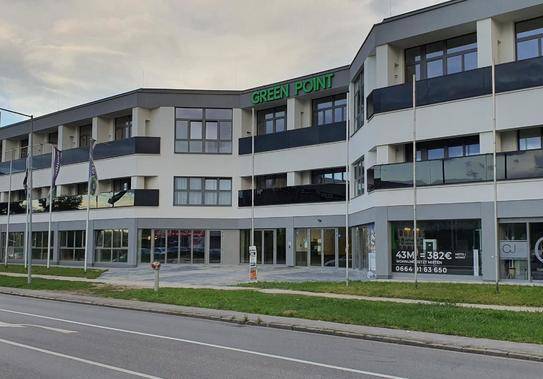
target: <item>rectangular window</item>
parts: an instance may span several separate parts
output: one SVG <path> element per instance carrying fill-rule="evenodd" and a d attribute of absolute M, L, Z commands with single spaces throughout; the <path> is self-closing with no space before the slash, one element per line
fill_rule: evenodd
<path fill-rule="evenodd" d="M 132 116 L 126 116 L 122 117 L 119 117 L 115 119 L 115 140 L 120 140 L 124 139 L 132 137 L 131 136 L 132 120 Z"/>
<path fill-rule="evenodd" d="M 59 237 L 60 261 L 83 261 L 84 257 L 86 240 L 85 236 L 86 234 L 85 230 L 72 230 L 68 231 L 59 231 Z"/>
<path fill-rule="evenodd" d="M 518 149 L 522 151 L 526 150 L 541 149 L 542 145 L 542 137 L 541 128 L 535 128 L 531 129 L 518 130 Z"/>
<path fill-rule="evenodd" d="M 97 262 L 106 263 L 126 263 L 128 255 L 128 229 L 109 229 L 105 230 L 95 230 L 95 256 Z"/>
<path fill-rule="evenodd" d="M 479 136 L 467 136 L 467 137 L 453 138 L 445 140 L 438 140 L 422 142 L 417 142 L 417 161 L 424 161 L 436 159 L 443 159 L 460 157 L 480 154 Z M 406 161 L 411 162 L 412 160 L 412 144 L 405 144 L 406 157 Z"/>
<path fill-rule="evenodd" d="M 48 143 L 53 145 L 57 145 L 58 143 L 58 132 L 52 132 L 48 134 Z"/>
<path fill-rule="evenodd" d="M 354 79 L 354 111 L 355 121 L 354 132 L 361 128 L 364 124 L 364 111 L 365 107 L 364 86 L 364 73 L 363 71 Z"/>
<path fill-rule="evenodd" d="M 262 135 L 275 133 L 282 132 L 286 130 L 286 107 L 278 107 L 264 110 L 257 112 L 257 135 Z"/>
<path fill-rule="evenodd" d="M 47 260 L 47 251 L 48 235 L 47 231 L 41 231 L 37 232 L 32 232 L 32 258 L 38 260 Z M 53 255 L 54 243 L 53 232 L 51 232 L 50 259 L 52 259 Z"/>
<path fill-rule="evenodd" d="M 28 138 L 27 138 L 20 140 L 19 146 L 20 156 L 19 158 L 26 158 L 28 154 L 28 146 L 29 142 Z"/>
<path fill-rule="evenodd" d="M 8 250 L 7 255 L 8 260 L 20 260 L 24 259 L 24 232 L 9 232 Z M 4 251 L 5 247 L 5 242 L 6 234 L 4 231 L 2 234 L 2 245 L 1 250 Z"/>
<path fill-rule="evenodd" d="M 232 154 L 232 109 L 198 108 L 176 108 L 175 135 L 174 149 L 176 153 L 195 153 L 218 154 Z"/>
<path fill-rule="evenodd" d="M 354 194 L 355 197 L 364 194 L 365 190 L 365 182 L 364 157 L 362 157 L 353 164 Z"/>
<path fill-rule="evenodd" d="M 346 175 L 345 168 L 341 167 L 336 167 L 338 168 L 334 168 L 319 170 L 314 170 L 311 172 L 312 184 L 344 184 L 346 180 Z"/>
<path fill-rule="evenodd" d="M 520 22 L 516 24 L 516 54 L 517 60 L 522 60 L 543 56 L 542 46 L 543 48 L 543 17 L 538 18 Z"/>
<path fill-rule="evenodd" d="M 406 82 L 412 82 L 412 75 L 416 75 L 416 80 L 427 79 L 472 70 L 477 68 L 477 38 L 476 33 L 472 33 L 450 39 L 408 49 L 405 52 L 406 70 L 405 68 Z"/>
<path fill-rule="evenodd" d="M 209 263 L 221 263 L 221 231 L 210 231 L 209 257 Z"/>
<path fill-rule="evenodd" d="M 125 178 L 117 178 L 112 180 L 112 186 L 113 192 L 117 193 L 126 190 L 130 190 L 131 188 L 131 180 L 130 176 Z"/>
<path fill-rule="evenodd" d="M 272 175 L 262 175 L 255 178 L 256 185 L 256 189 L 284 188 L 287 184 L 287 174 L 274 174 Z"/>
<path fill-rule="evenodd" d="M 183 205 L 230 206 L 232 201 L 232 183 L 231 178 L 180 177 L 174 177 L 174 205 Z"/>
<path fill-rule="evenodd" d="M 79 147 L 82 148 L 88 148 L 90 145 L 90 141 L 92 137 L 92 125 L 84 125 L 79 127 Z"/>
<path fill-rule="evenodd" d="M 346 94 L 337 95 L 313 100 L 313 125 L 319 126 L 337 123 L 346 121 Z"/>

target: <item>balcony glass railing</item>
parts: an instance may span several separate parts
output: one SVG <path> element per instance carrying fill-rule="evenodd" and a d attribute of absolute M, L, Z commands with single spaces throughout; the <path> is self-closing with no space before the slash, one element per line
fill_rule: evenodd
<path fill-rule="evenodd" d="M 301 128 L 270 134 L 255 136 L 255 152 L 262 152 L 297 147 L 340 141 L 345 141 L 345 122 L 338 123 L 322 126 Z M 239 138 L 239 155 L 251 154 L 251 146 L 252 144 L 251 137 Z"/>
<path fill-rule="evenodd" d="M 290 204 L 345 201 L 345 184 L 321 184 L 319 185 L 309 185 L 291 186 L 279 188 L 255 190 L 255 206 Z M 242 207 L 251 206 L 251 190 L 241 190 L 238 196 L 238 206 Z"/>
<path fill-rule="evenodd" d="M 457 158 L 422 161 L 417 162 L 417 186 L 423 186 L 446 184 L 484 182 L 493 180 L 493 159 L 492 154 L 477 155 Z M 543 149 L 525 151 L 498 153 L 497 158 L 497 179 L 501 181 L 507 180 L 543 178 Z M 368 182 L 368 191 L 384 189 L 408 187 L 412 186 L 412 163 L 377 165 L 367 170 Z"/>
<path fill-rule="evenodd" d="M 136 190 L 127 190 L 125 194 L 110 192 L 101 193 L 96 196 L 91 196 L 90 201 L 90 209 L 97 209 L 140 206 L 159 206 L 159 190 L 134 189 Z M 86 210 L 87 206 L 87 195 L 72 195 L 68 196 L 59 196 L 53 199 L 53 212 L 81 210 Z M 49 212 L 48 198 L 32 200 L 32 205 L 33 213 Z M 25 214 L 27 206 L 27 200 L 12 202 L 10 206 L 10 214 Z M 8 203 L 0 203 L 0 215 L 7 215 Z M 113 201 L 116 194 L 117 200 L 112 204 Z"/>
<path fill-rule="evenodd" d="M 94 151 L 94 159 L 97 160 L 135 154 L 160 154 L 160 137 L 132 137 L 130 138 L 97 144 Z M 63 150 L 61 164 L 66 165 L 87 162 L 89 153 L 87 148 L 74 148 L 72 149 Z M 33 155 L 33 169 L 40 169 L 49 168 L 51 163 L 51 153 Z M 24 172 L 26 168 L 26 159 L 18 159 L 13 161 L 12 173 Z M 0 175 L 9 175 L 10 161 L 0 163 Z"/>
<path fill-rule="evenodd" d="M 416 104 L 421 106 L 491 94 L 492 88 L 492 79 L 491 66 L 463 72 L 424 80 L 416 81 Z M 496 92 L 499 93 L 538 86 L 543 86 L 543 57 L 496 65 Z M 367 117 L 370 118 L 375 114 L 397 110 L 412 108 L 412 83 L 398 85 L 376 89 L 371 92 L 366 99 L 367 107 Z"/>

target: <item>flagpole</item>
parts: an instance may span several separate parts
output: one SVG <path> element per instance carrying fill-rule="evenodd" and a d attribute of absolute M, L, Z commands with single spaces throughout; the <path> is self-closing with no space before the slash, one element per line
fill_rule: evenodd
<path fill-rule="evenodd" d="M 28 263 L 28 249 L 27 245 L 28 239 L 28 233 L 29 211 L 29 205 L 28 186 L 29 162 L 28 149 L 27 145 L 27 155 L 25 161 L 26 166 L 25 181 L 24 186 L 26 199 L 25 220 L 24 244 L 24 268 L 27 269 Z"/>
<path fill-rule="evenodd" d="M 10 158 L 9 175 L 9 185 L 8 194 L 7 217 L 6 232 L 5 249 L 4 264 L 6 268 L 8 264 L 8 258 L 9 236 L 10 217 L 11 209 L 11 196 L 12 180 L 13 158 L 13 151 L 10 152 L 11 156 Z"/>
<path fill-rule="evenodd" d="M 86 224 L 86 233 L 85 237 L 86 241 L 85 245 L 84 268 L 84 272 L 88 272 L 87 271 L 89 248 L 90 233 L 89 229 L 90 223 L 90 203 L 91 181 L 91 167 L 93 164 L 93 150 L 95 141 L 91 138 L 89 146 L 89 165 L 88 176 L 87 197 L 87 201 Z"/>
<path fill-rule="evenodd" d="M 32 114 L 31 119 L 31 130 L 29 138 L 29 166 L 28 170 L 29 174 L 29 188 L 28 192 L 29 202 L 28 210 L 29 214 L 28 221 L 29 219 L 28 228 L 28 240 L 27 245 L 28 255 L 27 262 L 28 260 L 27 275 L 27 284 L 31 286 L 32 280 L 32 216 L 33 212 L 32 205 L 33 177 L 32 179 L 33 173 L 33 134 L 34 118 Z"/>
<path fill-rule="evenodd" d="M 413 75 L 412 80 L 412 94 L 413 122 L 413 133 L 412 148 L 413 168 L 412 172 L 413 176 L 413 228 L 414 250 L 414 275 L 415 287 L 418 288 L 418 257 L 417 234 L 417 197 L 416 174 L 416 75 Z"/>
<path fill-rule="evenodd" d="M 346 116 L 346 166 L 345 195 L 345 245 L 346 265 L 345 278 L 346 286 L 350 285 L 349 284 L 349 195 L 350 173 L 349 150 L 350 124 L 349 119 L 350 121 L 350 99 L 349 92 L 347 92 Z"/>
<path fill-rule="evenodd" d="M 49 210 L 48 231 L 47 254 L 47 261 L 46 265 L 49 270 L 50 266 L 50 261 L 51 239 L 52 218 L 53 202 L 53 184 L 54 178 L 53 180 L 55 169 L 55 150 L 53 146 L 51 146 L 51 179 L 49 195 Z"/>
<path fill-rule="evenodd" d="M 492 72 L 492 114 L 493 136 L 493 198 L 494 228 L 495 234 L 494 238 L 495 260 L 495 287 L 496 293 L 499 293 L 499 256 L 498 233 L 498 224 L 497 201 L 497 156 L 496 151 L 497 138 L 496 108 L 496 81 L 495 62 L 493 57 L 491 70 Z"/>

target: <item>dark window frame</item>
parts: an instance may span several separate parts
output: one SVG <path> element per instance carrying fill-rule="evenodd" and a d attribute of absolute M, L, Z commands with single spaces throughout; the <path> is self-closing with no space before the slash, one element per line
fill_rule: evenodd
<path fill-rule="evenodd" d="M 541 20 L 543 28 L 543 17 L 538 17 L 520 21 L 515 23 L 515 61 L 519 61 L 518 52 L 518 43 L 523 42 L 534 40 L 538 40 L 538 56 L 530 58 L 524 58 L 520 60 L 530 59 L 543 56 L 543 32 L 533 35 L 522 37 L 518 37 L 519 31 L 519 26 L 522 26 L 524 24 L 536 21 Z M 534 29 L 527 29 L 530 30 L 536 30 L 540 28 L 536 28 Z"/>
<path fill-rule="evenodd" d="M 519 129 L 516 131 L 517 141 L 517 151 L 522 151 L 537 150 L 542 148 L 543 146 L 543 128 L 539 127 L 535 127 L 537 128 L 529 128 Z M 536 148 L 530 149 L 527 148 L 521 149 L 521 135 L 520 137 L 521 132 L 525 131 L 529 131 L 530 130 L 538 130 L 539 132 L 539 140 L 540 146 Z"/>
<path fill-rule="evenodd" d="M 287 174 L 283 173 L 277 173 L 279 174 L 260 175 L 255 177 L 255 190 L 261 190 L 279 188 L 285 188 L 287 185 Z M 268 180 L 274 181 L 271 186 L 263 185 Z M 278 180 L 284 181 L 284 185 L 278 184 Z"/>
<path fill-rule="evenodd" d="M 339 94 L 315 99 L 312 102 L 312 111 L 313 125 L 318 127 L 319 126 L 324 126 L 346 121 L 347 117 L 347 98 L 346 93 Z M 318 123 L 318 117 L 319 113 L 325 114 L 326 111 L 331 111 L 332 117 L 332 121 L 330 122 Z M 329 107 L 319 109 L 319 104 L 324 104 L 330 102 L 333 104 Z M 342 119 L 338 120 L 336 118 L 336 110 L 341 109 Z M 324 121 L 326 118 L 324 115 L 323 117 Z M 337 102 L 341 102 L 338 105 Z"/>
<path fill-rule="evenodd" d="M 357 197 L 363 195 L 365 192 L 365 174 L 364 159 L 364 155 L 354 162 L 352 166 L 353 180 L 354 192 L 353 197 Z"/>
<path fill-rule="evenodd" d="M 270 108 L 258 111 L 257 114 L 257 131 L 256 135 L 264 135 L 273 134 L 286 131 L 287 129 L 287 106 L 280 106 L 278 107 Z M 272 123 L 272 132 L 268 133 L 261 133 L 262 129 L 266 132 L 266 125 L 270 120 Z M 283 124 L 283 129 L 278 131 L 277 128 L 277 121 L 282 120 Z M 266 116 L 272 114 L 271 118 L 267 118 Z"/>
<path fill-rule="evenodd" d="M 129 231 L 125 227 L 120 229 L 100 229 L 94 231 L 95 244 L 94 249 L 96 262 L 101 263 L 122 263 L 124 264 L 128 262 L 129 236 Z M 111 243 L 107 245 L 105 243 L 106 239 L 104 234 L 111 232 Z M 115 235 L 120 232 L 120 242 L 119 246 L 115 246 Z M 110 259 L 103 259 L 103 252 L 109 255 Z M 123 256 L 122 260 L 118 259 Z M 113 259 L 117 257 L 117 260 Z"/>
<path fill-rule="evenodd" d="M 130 115 L 118 117 L 114 119 L 114 140 L 116 141 L 131 138 L 132 134 L 132 116 Z"/>
<path fill-rule="evenodd" d="M 354 115 L 355 121 L 353 134 L 357 131 L 364 126 L 365 120 L 365 106 L 364 83 L 364 71 L 362 70 L 354 80 L 354 95 L 353 99 L 354 109 Z"/>
<path fill-rule="evenodd" d="M 232 207 L 232 177 L 210 177 L 188 176 L 174 176 L 173 189 L 173 206 L 222 207 Z M 200 203 L 196 204 L 190 204 L 190 192 L 200 192 Z M 206 204 L 206 193 L 216 193 L 216 202 L 213 204 Z M 191 179 L 200 179 L 200 188 L 191 190 Z M 216 185 L 215 189 L 206 189 L 205 185 L 207 180 L 216 181 Z M 178 193 L 187 193 L 186 203 L 179 202 L 177 201 Z M 186 188 L 177 188 L 177 179 L 185 179 L 187 184 Z M 230 190 L 222 190 L 220 186 L 222 181 L 230 181 Z M 230 203 L 221 204 L 221 194 L 226 194 L 229 194 L 228 198 Z"/>
<path fill-rule="evenodd" d="M 345 167 L 335 167 L 333 168 L 314 170 L 311 171 L 311 184 L 315 185 L 324 184 L 344 184 L 347 180 L 347 175 Z M 341 179 L 335 178 L 336 174 L 341 174 Z M 332 178 L 326 178 L 326 175 L 329 175 L 332 174 Z"/>
<path fill-rule="evenodd" d="M 88 125 L 84 125 L 80 126 L 78 131 L 79 135 L 79 143 L 78 147 L 83 148 L 88 148 L 90 145 L 90 141 L 92 138 L 92 126 L 93 125 L 89 124 Z M 81 132 L 86 132 L 84 133 Z"/>

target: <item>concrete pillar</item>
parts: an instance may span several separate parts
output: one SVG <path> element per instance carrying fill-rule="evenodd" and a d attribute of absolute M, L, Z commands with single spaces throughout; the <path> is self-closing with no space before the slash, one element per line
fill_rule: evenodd
<path fill-rule="evenodd" d="M 128 253 L 127 264 L 130 266 L 137 266 L 138 260 L 138 230 L 136 220 L 133 219 L 127 227 L 128 231 Z M 207 242 L 206 245 L 207 247 Z"/>
<path fill-rule="evenodd" d="M 132 176 L 131 179 L 131 189 L 145 189 L 145 177 L 143 176 Z"/>
<path fill-rule="evenodd" d="M 291 130 L 301 128 L 310 127 L 312 122 L 312 115 L 311 100 L 303 100 L 296 98 L 292 97 L 287 99 L 287 130 Z"/>
<path fill-rule="evenodd" d="M 14 140 L 4 139 L 6 140 L 2 140 L 2 162 L 8 161 L 19 158 L 19 154 L 18 150 L 19 146 L 19 142 Z"/>
<path fill-rule="evenodd" d="M 513 22 L 501 23 L 491 18 L 481 20 L 477 21 L 477 36 L 478 58 L 478 68 L 491 66 L 493 60 L 497 64 L 515 61 L 515 34 Z"/>
<path fill-rule="evenodd" d="M 295 238 L 293 221 L 288 225 L 286 227 L 286 265 L 291 267 L 295 265 L 295 253 L 294 249 L 295 243 Z"/>
<path fill-rule="evenodd" d="M 139 107 L 132 108 L 132 130 L 131 132 L 133 137 L 140 136 L 146 136 L 148 132 L 148 127 L 147 126 L 150 122 L 150 111 L 147 109 Z"/>
<path fill-rule="evenodd" d="M 395 163 L 396 161 L 396 151 L 393 145 L 379 145 L 376 149 L 376 164 L 384 164 Z"/>
<path fill-rule="evenodd" d="M 71 126 L 60 125 L 58 129 L 58 146 L 60 150 L 67 150 L 77 148 L 79 143 L 79 127 Z"/>
<path fill-rule="evenodd" d="M 101 143 L 115 140 L 114 139 L 114 120 L 100 117 L 93 117 L 92 122 L 92 138 L 98 142 L 96 143 Z"/>
<path fill-rule="evenodd" d="M 400 84 L 404 82 L 404 67 L 403 50 L 399 49 L 387 44 L 381 45 L 376 48 L 376 87 L 379 88 L 386 87 L 397 84 Z"/>
<path fill-rule="evenodd" d="M 376 208 L 375 221 L 375 236 L 376 258 L 376 274 L 377 278 L 382 279 L 391 278 L 391 268 L 390 266 L 391 262 L 390 239 L 391 239 L 388 221 L 388 216 L 386 207 Z"/>
<path fill-rule="evenodd" d="M 488 281 L 494 281 L 496 277 L 495 273 L 496 269 L 495 267 L 496 263 L 495 259 L 495 240 L 497 237 L 495 233 L 493 202 L 481 203 L 481 250 L 480 254 L 482 254 L 482 270 L 483 280 Z"/>

